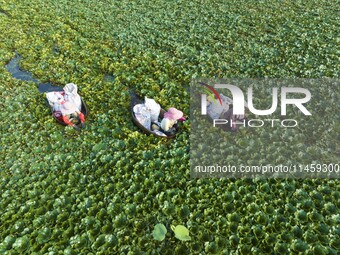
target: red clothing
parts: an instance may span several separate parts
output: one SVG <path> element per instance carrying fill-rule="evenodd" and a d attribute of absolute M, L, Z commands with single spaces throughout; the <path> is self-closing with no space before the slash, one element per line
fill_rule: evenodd
<path fill-rule="evenodd" d="M 84 123 L 85 121 L 85 117 L 83 113 L 81 112 L 80 111 L 79 116 L 81 123 Z"/>
<path fill-rule="evenodd" d="M 67 116 L 68 115 L 62 115 L 62 119 L 65 124 L 72 126 L 74 125 L 69 119 Z M 85 122 L 85 118 L 84 114 L 80 112 L 79 115 L 80 122 L 83 123 Z"/>
<path fill-rule="evenodd" d="M 72 126 L 74 125 L 68 118 L 66 115 L 62 115 L 62 119 L 65 124 Z"/>

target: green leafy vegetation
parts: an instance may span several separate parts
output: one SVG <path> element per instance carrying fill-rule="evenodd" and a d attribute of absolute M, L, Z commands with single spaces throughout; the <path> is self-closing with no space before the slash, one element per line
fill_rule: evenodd
<path fill-rule="evenodd" d="M 167 231 L 166 227 L 162 224 L 156 224 L 152 233 L 155 240 L 161 241 L 164 240 L 165 236 L 167 232 Z"/>
<path fill-rule="evenodd" d="M 129 109 L 129 90 L 134 89 L 139 95 L 153 98 L 165 108 L 174 106 L 189 116 L 189 94 L 187 89 L 191 79 L 197 77 L 298 77 L 306 78 L 339 77 L 337 3 L 326 1 L 234 1 L 154 1 L 30 0 L 0 0 L 0 135 L 0 253 L 5 254 L 270 254 L 337 254 L 340 248 L 339 216 L 340 186 L 338 180 L 311 179 L 189 179 L 189 143 L 190 119 L 182 125 L 182 132 L 171 142 L 142 134 L 131 120 Z M 78 85 L 79 92 L 90 110 L 86 128 L 79 133 L 56 124 L 36 83 L 14 79 L 4 66 L 16 56 L 15 51 L 21 56 L 20 66 L 40 81 L 59 86 L 72 82 Z M 324 136 L 326 141 L 316 141 L 322 150 L 291 141 L 295 157 L 319 157 L 321 153 L 324 160 L 334 161 L 339 153 L 339 142 L 327 149 L 325 145 L 329 139 L 336 140 L 339 130 L 328 130 L 330 126 L 325 125 Z M 235 144 L 231 145 L 224 141 L 221 146 L 229 145 L 230 153 L 241 152 L 249 161 L 258 162 L 257 139 L 248 145 L 247 133 Z M 276 131 L 269 134 L 261 134 L 274 142 L 266 148 L 266 153 L 282 162 L 291 151 L 277 151 L 284 138 L 289 140 L 291 133 Z M 162 242 L 155 240 L 152 233 L 157 222 L 162 222 L 165 227 L 185 225 L 192 239 L 184 242 L 175 238 L 184 235 L 169 231 Z M 316 131 L 311 125 L 301 139 L 312 139 Z M 336 86 L 330 100 L 335 102 L 340 96 Z M 334 118 L 332 126 L 336 126 L 338 119 Z"/>
<path fill-rule="evenodd" d="M 172 225 L 171 224 L 171 228 L 174 233 L 175 233 L 175 237 L 180 240 L 184 241 L 188 241 L 192 239 L 191 238 L 189 235 L 189 231 L 185 226 L 181 225 L 177 225 L 176 227 Z"/>

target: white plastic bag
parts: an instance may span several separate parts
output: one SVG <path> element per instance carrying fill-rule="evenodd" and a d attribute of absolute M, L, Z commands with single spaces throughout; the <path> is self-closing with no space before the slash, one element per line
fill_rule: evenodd
<path fill-rule="evenodd" d="M 81 110 L 81 99 L 78 93 L 77 92 L 77 85 L 73 83 L 69 83 L 65 85 L 63 89 L 65 92 L 65 100 L 71 102 L 76 105 L 80 112 Z"/>
<path fill-rule="evenodd" d="M 55 111 L 59 111 L 60 109 L 60 104 L 64 99 L 64 98 L 61 92 L 49 92 L 45 94 L 50 106 L 54 108 L 52 109 Z"/>
<path fill-rule="evenodd" d="M 156 103 L 154 99 L 150 99 L 146 97 L 145 98 L 145 105 L 149 111 L 151 116 L 151 122 L 155 122 L 159 120 L 158 119 L 160 112 L 161 107 L 160 106 L 158 103 Z"/>
<path fill-rule="evenodd" d="M 138 104 L 134 106 L 133 110 L 137 120 L 146 128 L 149 130 L 150 130 L 151 126 L 151 115 L 150 113 L 144 104 Z"/>
<path fill-rule="evenodd" d="M 153 130 L 152 132 L 156 134 L 157 135 L 167 137 L 167 135 L 162 132 L 158 130 Z"/>

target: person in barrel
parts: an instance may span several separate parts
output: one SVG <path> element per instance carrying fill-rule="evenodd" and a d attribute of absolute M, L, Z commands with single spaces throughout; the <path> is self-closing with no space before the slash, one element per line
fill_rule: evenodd
<path fill-rule="evenodd" d="M 185 119 L 183 116 L 183 112 L 174 108 L 169 108 L 169 110 L 168 111 L 164 113 L 164 116 L 162 120 L 160 125 L 161 129 L 161 131 L 167 135 L 171 135 L 177 132 L 178 130 L 178 121 L 185 121 Z"/>
<path fill-rule="evenodd" d="M 64 122 L 66 124 L 70 126 L 71 126 L 77 130 L 79 130 L 79 128 L 76 124 L 80 122 L 81 123 L 81 127 L 84 128 L 85 126 L 84 121 L 85 123 L 85 117 L 83 113 L 79 111 L 78 107 L 73 103 L 69 101 L 62 101 L 61 104 L 60 110 L 62 115 L 62 119 Z"/>

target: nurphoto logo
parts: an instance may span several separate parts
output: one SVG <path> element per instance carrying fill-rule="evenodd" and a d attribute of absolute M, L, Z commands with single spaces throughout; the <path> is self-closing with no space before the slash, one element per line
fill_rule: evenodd
<path fill-rule="evenodd" d="M 246 119 L 246 109 L 255 115 L 264 116 L 273 114 L 278 109 L 279 88 L 272 88 L 272 92 L 271 107 L 268 109 L 256 109 L 254 105 L 254 92 L 253 87 L 249 87 L 247 91 L 247 102 L 245 101 L 245 97 L 243 91 L 235 85 L 227 84 L 216 84 L 212 86 L 202 82 L 198 83 L 205 86 L 210 93 L 212 95 L 218 99 L 220 105 L 222 106 L 222 100 L 220 94 L 214 89 L 228 89 L 232 96 L 229 102 L 232 102 L 230 108 L 231 116 L 242 116 L 242 117 L 226 119 L 222 118 L 212 118 L 213 122 L 213 126 L 230 124 L 230 126 L 241 125 L 251 127 L 261 127 L 265 126 L 265 122 L 269 123 L 273 128 L 278 121 L 282 127 L 295 127 L 299 124 L 296 119 Z M 312 115 L 305 105 L 311 100 L 311 94 L 308 89 L 299 87 L 281 87 L 280 100 L 281 116 L 287 116 L 287 106 L 290 105 L 297 107 L 304 115 L 308 116 Z M 201 115 L 207 115 L 207 105 L 208 99 L 207 94 L 201 94 Z M 295 95 L 299 96 L 294 97 Z"/>
<path fill-rule="evenodd" d="M 192 178 L 254 178 L 258 177 L 291 178 L 339 178 L 339 141 L 340 85 L 340 79 L 323 78 L 319 79 L 289 78 L 212 78 L 200 77 L 192 80 L 190 87 L 190 166 Z"/>

